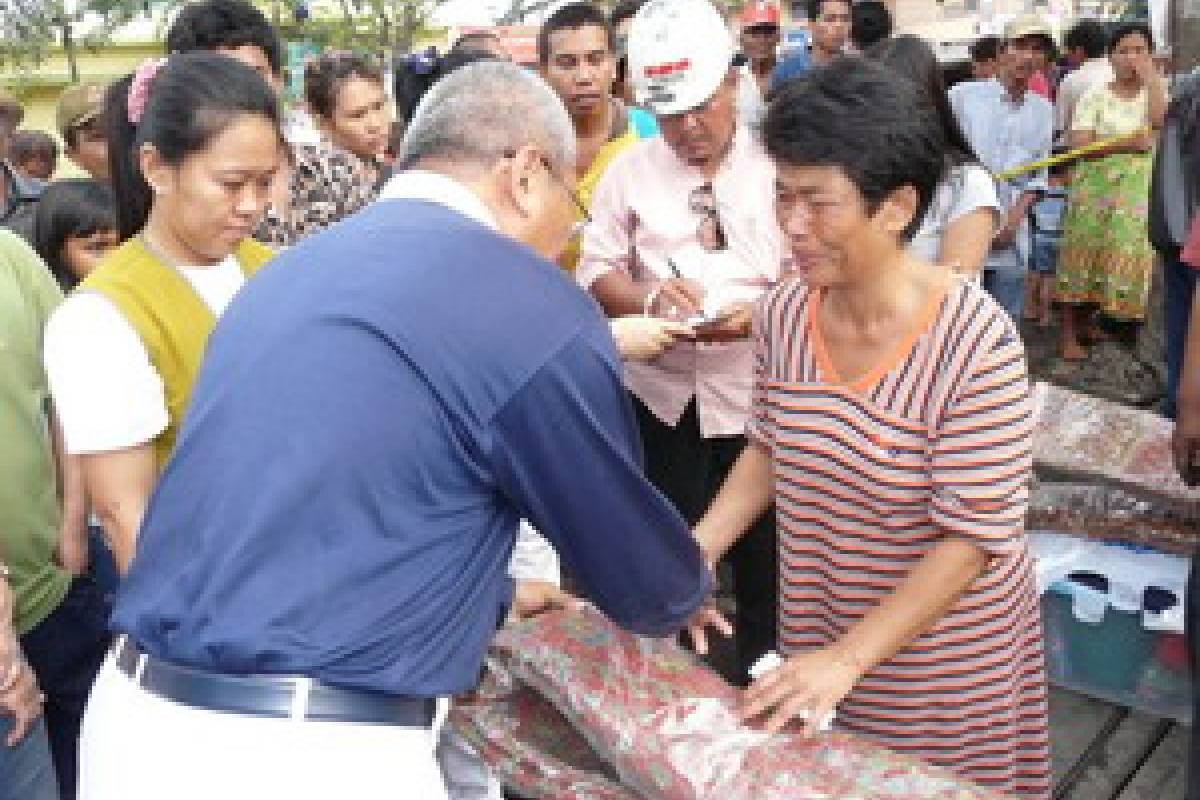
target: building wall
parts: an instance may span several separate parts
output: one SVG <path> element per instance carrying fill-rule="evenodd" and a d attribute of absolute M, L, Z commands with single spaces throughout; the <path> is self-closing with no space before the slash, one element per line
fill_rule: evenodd
<path fill-rule="evenodd" d="M 25 129 L 43 130 L 58 138 L 55 119 L 58 99 L 63 90 L 69 86 L 67 62 L 62 50 L 55 50 L 45 62 L 31 69 L 18 73 L 10 69 L 0 71 L 0 87 L 17 97 L 25 107 L 25 118 L 21 127 Z M 157 42 L 145 42 L 109 44 L 97 52 L 82 51 L 79 55 L 78 66 L 81 79 L 87 81 L 111 81 L 130 72 L 145 59 L 162 55 L 162 46 Z M 66 158 L 60 160 L 58 176 L 76 174 Z"/>

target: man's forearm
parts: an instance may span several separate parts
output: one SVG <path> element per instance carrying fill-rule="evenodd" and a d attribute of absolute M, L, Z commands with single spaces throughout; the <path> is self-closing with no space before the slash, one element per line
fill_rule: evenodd
<path fill-rule="evenodd" d="M 617 269 L 600 277 L 592 285 L 590 290 L 609 318 L 643 314 L 646 310 L 647 299 L 655 286 L 651 284 L 638 283 L 628 274 Z"/>

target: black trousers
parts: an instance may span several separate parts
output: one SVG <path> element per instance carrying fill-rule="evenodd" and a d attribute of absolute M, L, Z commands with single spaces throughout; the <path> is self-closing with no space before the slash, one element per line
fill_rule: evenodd
<path fill-rule="evenodd" d="M 702 437 L 695 400 L 691 402 L 675 427 L 662 423 L 639 399 L 633 397 L 645 452 L 646 472 L 651 482 L 672 501 L 689 524 L 695 524 L 708 508 L 746 445 L 745 436 Z M 725 674 L 735 684 L 745 684 L 747 670 L 760 656 L 776 647 L 778 608 L 778 556 L 774 509 L 769 509 L 727 554 L 726 560 L 730 565 L 736 604 L 735 631 L 737 674 Z"/>

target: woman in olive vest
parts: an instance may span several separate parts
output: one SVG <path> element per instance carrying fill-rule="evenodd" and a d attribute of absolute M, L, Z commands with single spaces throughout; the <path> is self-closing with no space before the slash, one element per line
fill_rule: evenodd
<path fill-rule="evenodd" d="M 173 448 L 209 336 L 218 318 L 246 280 L 273 255 L 250 238 L 266 207 L 271 184 L 284 159 L 280 112 L 274 92 L 255 71 L 224 55 L 197 52 L 149 62 L 110 89 L 106 110 L 118 228 L 122 242 L 57 310 L 46 327 L 45 362 L 69 453 L 81 456 L 86 487 L 123 571 L 132 559 L 137 529 L 149 496 Z"/>

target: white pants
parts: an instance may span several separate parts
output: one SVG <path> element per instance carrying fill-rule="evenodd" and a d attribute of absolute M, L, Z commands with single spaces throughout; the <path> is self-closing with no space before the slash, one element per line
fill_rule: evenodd
<path fill-rule="evenodd" d="M 500 782 L 469 742 L 448 727 L 443 730 L 436 752 L 450 800 L 503 800 Z M 515 545 L 509 567 L 509 574 L 517 581 L 544 581 L 560 586 L 561 578 L 558 556 L 547 540 L 527 521 L 522 520 L 519 526 Z"/>
<path fill-rule="evenodd" d="M 502 800 L 502 791 L 500 782 L 470 743 L 448 726 L 443 729 L 437 748 L 437 759 L 440 766 L 450 800 Z"/>
<path fill-rule="evenodd" d="M 396 800 L 447 800 L 446 790 L 434 754 L 447 706 L 442 700 L 433 730 L 366 724 L 263 718 L 195 709 L 160 698 L 141 689 L 115 667 L 111 654 L 97 677 L 84 717 L 80 742 L 79 800 L 268 800 L 325 800 L 389 798 Z"/>

